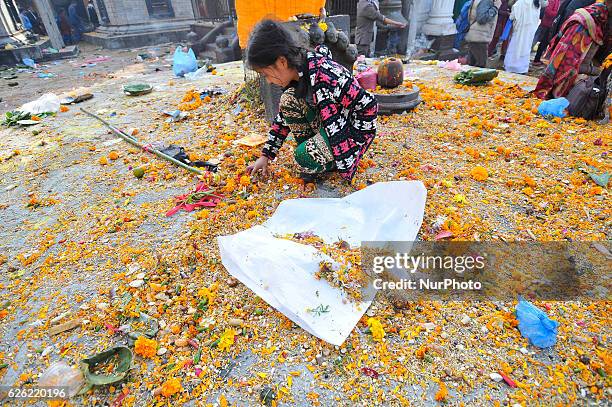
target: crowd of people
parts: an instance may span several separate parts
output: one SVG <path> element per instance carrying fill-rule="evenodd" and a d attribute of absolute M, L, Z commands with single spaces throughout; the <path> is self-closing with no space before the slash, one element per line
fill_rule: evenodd
<path fill-rule="evenodd" d="M 68 7 L 62 7 L 56 10 L 56 22 L 65 44 L 75 44 L 80 41 L 83 33 L 90 31 L 99 26 L 99 19 L 94 5 L 93 0 L 89 0 L 85 11 L 87 17 L 83 16 L 83 11 L 79 11 L 79 4 L 76 0 L 72 0 Z M 19 17 L 24 30 L 40 35 L 46 35 L 46 31 L 40 17 L 31 3 L 19 3 L 20 10 Z"/>
<path fill-rule="evenodd" d="M 472 66 L 486 67 L 490 57 L 497 53 L 506 71 L 523 74 L 530 70 L 532 50 L 536 50 L 533 65 L 546 65 L 534 92 L 536 96 L 542 99 L 549 99 L 567 96 L 581 74 L 594 76 L 603 75 L 602 82 L 606 84 L 610 69 L 602 65 L 612 50 L 612 0 L 469 0 L 462 5 L 456 23 L 458 32 L 455 47 L 463 47 L 467 54 L 466 62 Z"/>

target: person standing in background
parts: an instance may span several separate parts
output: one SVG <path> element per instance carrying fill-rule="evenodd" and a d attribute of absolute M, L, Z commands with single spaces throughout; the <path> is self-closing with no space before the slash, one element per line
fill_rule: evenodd
<path fill-rule="evenodd" d="M 378 0 L 359 0 L 357 4 L 356 30 L 355 37 L 355 41 L 360 55 L 370 56 L 370 46 L 374 38 L 374 25 L 377 21 L 400 29 L 405 28 L 405 24 L 388 18 L 379 12 L 379 4 Z"/>
<path fill-rule="evenodd" d="M 506 71 L 522 74 L 528 72 L 533 39 L 540 22 L 540 0 L 518 0 L 512 7 L 510 18 L 512 22 L 512 33 L 506 55 L 504 59 L 504 67 Z"/>
<path fill-rule="evenodd" d="M 20 11 L 19 14 L 20 19 L 23 29 L 27 31 L 32 31 L 32 24 L 30 20 L 26 14 L 25 11 Z"/>
<path fill-rule="evenodd" d="M 488 47 L 488 55 L 489 57 L 493 56 L 498 44 L 500 37 L 501 37 L 507 22 L 508 22 L 511 11 L 510 5 L 508 0 L 501 0 L 501 4 L 499 8 L 498 13 L 497 21 L 493 37 Z M 502 45 L 502 50 L 501 55 L 505 55 L 505 50 L 507 47 L 507 41 L 504 41 Z"/>
<path fill-rule="evenodd" d="M 72 35 L 74 43 L 78 43 L 84 30 L 77 10 L 77 4 L 76 0 L 73 0 L 68 7 L 68 18 L 72 27 Z"/>
<path fill-rule="evenodd" d="M 89 20 L 94 26 L 96 28 L 100 25 L 99 21 L 93 1 L 94 0 L 89 0 L 88 2 L 87 9 Z"/>
<path fill-rule="evenodd" d="M 460 50 L 463 43 L 466 35 L 469 30 L 470 26 L 469 19 L 469 12 L 472 2 L 471 0 L 467 0 L 463 5 L 458 16 L 455 21 L 457 32 L 456 36 L 455 34 L 454 47 L 455 49 Z"/>
<path fill-rule="evenodd" d="M 540 24 L 539 32 L 539 42 L 536 54 L 534 60 L 534 64 L 541 64 L 541 57 L 548 45 L 552 36 L 551 27 L 553 26 L 553 22 L 559 10 L 560 4 L 560 0 L 549 0 L 549 2 L 545 9 L 543 17 Z"/>
<path fill-rule="evenodd" d="M 64 43 L 67 45 L 73 44 L 72 27 L 70 23 L 65 9 L 61 8 L 58 13 L 56 20 L 62 36 Z"/>
<path fill-rule="evenodd" d="M 468 52 L 467 64 L 483 68 L 487 66 L 488 47 L 493 37 L 497 20 L 497 14 L 502 0 L 474 0 L 471 5 L 468 14 L 469 28 L 465 40 L 467 44 Z"/>

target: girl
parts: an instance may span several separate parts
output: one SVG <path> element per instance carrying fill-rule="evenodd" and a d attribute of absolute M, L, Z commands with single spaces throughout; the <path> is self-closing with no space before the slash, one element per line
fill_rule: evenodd
<path fill-rule="evenodd" d="M 254 29 L 249 40 L 246 59 L 248 66 L 264 76 L 268 82 L 285 88 L 280 100 L 279 112 L 272 124 L 268 140 L 264 146 L 260 158 L 246 170 L 250 173 L 268 175 L 270 161 L 274 159 L 289 133 L 293 133 L 297 144 L 294 154 L 295 160 L 304 173 L 311 174 L 334 170 L 339 172 L 349 183 L 355 174 L 359 161 L 374 139 L 376 131 L 377 102 L 373 96 L 362 88 L 347 69 L 332 60 L 328 50 L 323 45 L 311 52 L 297 46 L 290 33 L 277 22 L 263 19 Z"/>

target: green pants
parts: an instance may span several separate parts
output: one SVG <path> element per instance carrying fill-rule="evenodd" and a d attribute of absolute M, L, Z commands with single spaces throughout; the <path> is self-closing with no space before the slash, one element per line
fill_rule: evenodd
<path fill-rule="evenodd" d="M 297 163 L 301 168 L 303 172 L 310 173 L 318 173 L 333 170 L 335 167 L 333 155 L 326 132 L 320 125 L 317 112 L 303 100 L 295 97 L 294 88 L 290 88 L 283 93 L 280 102 L 280 110 L 296 141 L 297 146 L 294 152 L 294 157 Z"/>

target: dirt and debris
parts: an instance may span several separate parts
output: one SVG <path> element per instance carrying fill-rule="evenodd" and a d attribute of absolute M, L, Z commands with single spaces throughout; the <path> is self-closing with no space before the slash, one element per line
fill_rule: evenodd
<path fill-rule="evenodd" d="M 305 184 L 293 159 L 289 141 L 271 167 L 273 176 L 263 181 L 245 175 L 245 166 L 258 157 L 260 147 L 234 143 L 249 134 L 265 134 L 268 124 L 245 96 L 242 63 L 223 64 L 196 81 L 173 77 L 168 66 L 154 69 L 135 59 L 139 51 L 95 63 L 88 89 L 95 97 L 80 104 L 145 142 L 184 145 L 191 161 L 216 161 L 219 171 L 199 177 L 116 139 L 104 126 L 72 106 L 32 128 L 0 128 L 0 338 L 0 373 L 2 385 L 34 384 L 51 363 L 60 360 L 74 367 L 83 359 L 118 345 L 136 346 L 133 368 L 121 383 L 97 387 L 69 402 L 75 404 L 174 405 L 191 400 L 195 405 L 331 405 L 351 402 L 366 405 L 436 405 L 440 403 L 509 405 L 605 403 L 610 397 L 610 303 L 534 302 L 560 324 L 556 347 L 540 351 L 519 334 L 512 302 L 418 302 L 398 311 L 380 295 L 343 345 L 335 348 L 309 335 L 229 276 L 221 264 L 215 236 L 239 232 L 269 218 L 281 201 L 288 198 L 342 196 L 380 180 L 420 179 L 429 191 L 420 239 L 490 240 L 610 240 L 611 210 L 608 187 L 597 185 L 581 167 L 610 173 L 610 127 L 571 118 L 548 121 L 536 114 L 537 101 L 525 92 L 536 84 L 533 78 L 501 72 L 491 85 L 475 88 L 453 84 L 453 72 L 425 64 L 411 63 L 410 83 L 420 88 L 424 103 L 410 113 L 380 118 L 377 138 L 362 163 L 353 185 L 348 185 L 335 174 L 317 183 Z M 82 84 L 73 81 L 76 70 L 57 66 L 57 72 L 67 72 L 60 82 L 28 77 L 28 86 L 2 92 L 7 111 L 52 89 L 59 94 Z M 175 204 L 173 198 L 193 189 L 201 180 L 224 196 L 213 208 L 164 216 Z M 136 321 L 144 314 L 158 321 L 159 329 L 152 337 L 129 338 L 124 329 L 147 330 Z M 148 94 L 131 98 L 121 92 L 124 84 L 147 81 L 154 89 Z M 189 116 L 177 121 L 167 121 L 166 111 L 189 110 Z M 200 98 L 200 90 L 222 87 L 228 93 Z M 101 73 L 94 70 L 107 63 L 111 65 Z"/>

